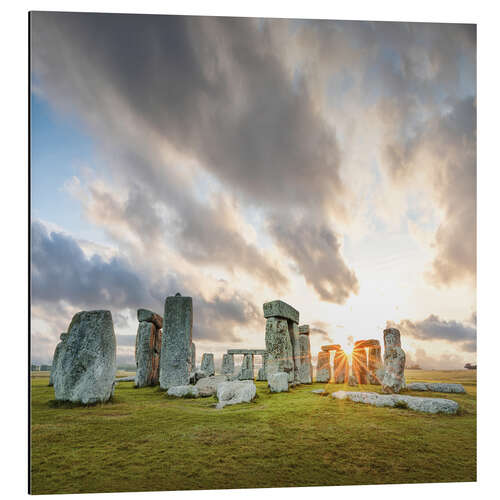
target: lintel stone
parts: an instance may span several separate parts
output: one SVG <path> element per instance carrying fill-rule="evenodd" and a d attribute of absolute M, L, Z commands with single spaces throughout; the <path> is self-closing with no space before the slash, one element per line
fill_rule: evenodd
<path fill-rule="evenodd" d="M 265 318 L 276 317 L 284 318 L 293 321 L 298 324 L 299 322 L 299 311 L 294 308 L 288 304 L 280 300 L 277 300 L 269 302 L 263 304 L 263 310 Z"/>

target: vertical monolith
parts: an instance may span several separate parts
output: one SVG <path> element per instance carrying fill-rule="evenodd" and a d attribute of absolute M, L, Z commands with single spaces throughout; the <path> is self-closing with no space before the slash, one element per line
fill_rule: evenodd
<path fill-rule="evenodd" d="M 308 384 L 312 383 L 312 371 L 313 373 L 310 348 L 309 325 L 301 325 L 299 328 L 299 339 L 298 339 L 300 359 L 299 368 L 299 380 L 301 383 Z"/>
<path fill-rule="evenodd" d="M 405 354 L 401 347 L 400 331 L 394 328 L 389 328 L 384 330 L 384 371 L 382 383 L 382 391 L 388 393 L 399 393 L 401 389 L 406 387 L 404 374 L 405 362 Z"/>
<path fill-rule="evenodd" d="M 58 360 L 54 381 L 55 400 L 68 401 L 89 404 L 108 401 L 113 394 L 116 369 L 116 341 L 111 312 L 106 310 L 96 310 L 94 311 L 82 311 L 74 315 L 68 330 L 68 335 Z"/>
<path fill-rule="evenodd" d="M 230 354 L 223 354 L 222 363 L 222 374 L 230 376 L 233 376 L 234 372 L 235 365 L 234 364 L 234 355 Z"/>
<path fill-rule="evenodd" d="M 190 361 L 191 359 L 190 369 L 191 373 L 197 372 L 196 371 L 196 347 L 194 342 L 192 342 L 191 345 L 191 354 Z"/>
<path fill-rule="evenodd" d="M 212 353 L 204 353 L 202 356 L 200 370 L 208 376 L 213 376 L 215 373 L 214 354 Z"/>
<path fill-rule="evenodd" d="M 324 382 L 328 383 L 332 377 L 330 361 L 330 352 L 320 351 L 318 354 L 316 376 L 316 382 Z"/>
<path fill-rule="evenodd" d="M 266 369 L 266 379 L 269 380 L 269 376 L 275 373 L 282 372 L 287 373 L 289 382 L 293 382 L 294 376 L 294 368 L 292 348 L 288 327 L 288 320 L 276 317 L 268 317 L 266 323 L 266 332 L 265 336 L 267 356 Z"/>
<path fill-rule="evenodd" d="M 368 348 L 368 380 L 370 384 L 375 385 L 381 385 L 381 381 L 379 376 L 380 370 L 383 365 L 381 354 L 381 349 L 380 345 L 376 347 L 372 347 Z"/>
<path fill-rule="evenodd" d="M 192 329 L 193 319 L 193 306 L 191 297 L 184 297 L 177 293 L 176 296 L 167 297 L 165 301 L 164 320 L 160 364 L 160 386 L 163 390 L 171 387 L 189 384 L 191 357 Z"/>
<path fill-rule="evenodd" d="M 60 335 L 60 342 L 56 346 L 53 357 L 50 374 L 49 381 L 49 386 L 53 386 L 54 384 L 55 375 L 57 370 L 58 360 L 59 359 L 64 346 L 64 343 L 67 338 L 68 334 L 65 332 Z"/>
<path fill-rule="evenodd" d="M 335 350 L 334 361 L 334 379 L 335 383 L 340 384 L 348 383 L 349 365 L 347 356 L 342 349 Z"/>
<path fill-rule="evenodd" d="M 245 354 L 243 360 L 238 378 L 240 380 L 254 380 L 254 354 Z"/>

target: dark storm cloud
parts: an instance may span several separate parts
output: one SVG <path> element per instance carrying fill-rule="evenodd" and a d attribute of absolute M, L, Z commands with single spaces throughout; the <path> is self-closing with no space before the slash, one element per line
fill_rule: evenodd
<path fill-rule="evenodd" d="M 312 220 L 289 220 L 273 218 L 270 224 L 270 231 L 279 247 L 283 249 L 293 260 L 300 274 L 304 276 L 307 283 L 311 285 L 322 300 L 342 304 L 346 301 L 350 294 L 358 292 L 359 287 L 356 275 L 346 266 L 340 253 L 340 245 L 337 235 L 324 224 L 320 224 Z"/>
<path fill-rule="evenodd" d="M 145 283 L 139 278 L 125 259 L 114 257 L 106 262 L 99 254 L 87 258 L 78 244 L 72 237 L 59 232 L 49 232 L 41 223 L 34 221 L 31 226 L 32 298 L 34 302 L 55 302 L 63 300 L 75 305 L 92 308 L 136 308 L 138 304 L 147 303 L 150 299 Z"/>
<path fill-rule="evenodd" d="M 119 346 L 135 346 L 135 336 L 118 334 L 119 330 L 129 326 L 126 316 L 115 310 L 129 308 L 133 311 L 133 327 L 135 327 L 135 310 L 140 307 L 148 307 L 163 315 L 163 306 L 166 296 L 173 295 L 178 292 L 193 297 L 195 339 L 219 342 L 240 340 L 234 328 L 250 326 L 260 329 L 263 321 L 257 308 L 245 294 L 229 291 L 227 285 L 223 281 L 213 297 L 207 299 L 189 284 L 191 280 L 169 274 L 153 281 L 146 275 L 141 279 L 124 259 L 113 258 L 108 262 L 98 255 L 87 258 L 75 240 L 69 236 L 59 232 L 49 232 L 39 221 L 32 222 L 32 298 L 37 307 L 32 310 L 34 316 L 49 322 L 57 310 L 56 316 L 61 320 L 54 338 L 58 338 L 60 332 L 65 330 L 71 319 L 71 314 L 85 308 L 112 308 Z M 69 302 L 75 310 L 71 313 L 60 306 L 59 301 Z M 47 339 L 48 344 L 53 343 L 53 339 Z"/>
<path fill-rule="evenodd" d="M 273 40 L 273 30 L 287 27 L 287 21 L 267 21 L 259 24 L 256 20 L 160 16 L 124 16 L 36 13 L 33 19 L 33 52 L 34 70 L 45 94 L 55 105 L 77 111 L 103 141 L 102 147 L 118 156 L 121 181 L 129 183 L 133 192 L 137 187 L 174 213 L 171 228 L 178 229 L 173 243 L 184 257 L 195 263 L 224 265 L 230 272 L 239 267 L 281 291 L 288 280 L 256 247 L 245 241 L 225 214 L 234 208 L 219 197 L 211 206 L 198 200 L 175 166 L 165 165 L 161 152 L 161 141 L 200 162 L 223 187 L 229 187 L 238 204 L 247 203 L 264 211 L 271 207 L 276 211 L 316 214 L 315 219 L 325 218 L 324 209 L 334 209 L 343 217 L 342 197 L 344 190 L 339 174 L 340 154 L 334 130 L 326 124 L 306 84 L 293 78 L 281 61 Z M 322 283 L 314 283 L 325 300 L 344 300 L 354 280 L 339 275 L 340 287 L 331 293 Z M 127 220 L 140 237 L 146 232 L 144 206 L 153 207 L 148 201 Z M 135 142 L 127 120 L 144 125 L 149 143 Z M 341 273 L 346 266 L 336 252 L 332 257 Z M 313 283 L 317 272 L 308 269 L 308 282 Z M 334 266 L 330 266 L 327 280 L 332 280 Z M 299 268 L 310 267 L 304 262 L 300 262 Z M 104 212 L 94 211 L 98 219 Z"/>
<path fill-rule="evenodd" d="M 307 206 L 324 203 L 343 190 L 338 174 L 339 152 L 334 131 L 326 125 L 314 104 L 305 84 L 294 85 L 271 41 L 273 26 L 286 25 L 286 21 L 269 21 L 262 23 L 249 19 L 54 13 L 35 13 L 33 19 L 33 57 L 36 75 L 46 84 L 45 91 L 59 100 L 66 99 L 85 112 L 104 112 L 99 107 L 109 89 L 131 108 L 132 113 L 177 147 L 195 156 L 221 180 L 249 196 L 253 202 L 260 201 L 274 205 L 285 205 L 293 201 Z"/>
<path fill-rule="evenodd" d="M 471 352 L 476 352 L 476 327 L 453 320 L 448 321 L 440 319 L 437 315 L 431 315 L 423 320 L 415 322 L 407 319 L 403 320 L 398 323 L 387 321 L 387 327 L 391 327 L 398 328 L 403 336 L 411 337 L 417 340 L 426 341 L 442 340 L 459 345 L 458 346 L 462 351 Z"/>

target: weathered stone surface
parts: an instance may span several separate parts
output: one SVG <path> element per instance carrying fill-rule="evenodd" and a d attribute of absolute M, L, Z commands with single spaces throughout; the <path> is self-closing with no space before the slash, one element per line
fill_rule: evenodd
<path fill-rule="evenodd" d="M 289 320 L 288 323 L 290 338 L 292 346 L 292 354 L 294 367 L 293 380 L 295 383 L 300 384 L 300 368 L 302 360 L 301 356 L 299 338 L 299 333 L 298 324 Z"/>
<path fill-rule="evenodd" d="M 136 339 L 136 345 L 135 354 L 136 366 L 135 385 L 137 388 L 157 385 L 159 381 L 159 361 L 161 345 L 160 332 L 154 323 L 143 321 L 139 323 Z"/>
<path fill-rule="evenodd" d="M 67 339 L 67 333 L 65 332 L 60 335 L 61 341 L 57 344 L 54 353 L 52 363 L 49 380 L 49 386 L 53 386 L 54 384 L 55 375 L 57 370 L 58 360 L 60 356 L 64 346 L 65 339 Z"/>
<path fill-rule="evenodd" d="M 408 384 L 406 388 L 413 391 L 426 391 L 448 393 L 466 393 L 464 386 L 462 384 L 450 383 L 427 383 L 417 382 Z"/>
<path fill-rule="evenodd" d="M 190 369 L 191 373 L 196 371 L 196 347 L 194 342 L 192 342 L 191 345 L 190 367 Z"/>
<path fill-rule="evenodd" d="M 216 407 L 220 409 L 228 405 L 232 405 L 252 401 L 256 395 L 256 387 L 253 381 L 247 380 L 243 381 L 230 381 L 221 383 L 217 385 L 216 396 L 218 400 Z"/>
<path fill-rule="evenodd" d="M 345 352 L 341 349 L 335 351 L 334 362 L 334 379 L 335 383 L 340 384 L 347 383 L 348 379 L 349 368 L 347 354 L 346 356 Z"/>
<path fill-rule="evenodd" d="M 318 394 L 322 394 L 326 393 L 325 389 L 314 389 L 316 390 L 312 390 L 311 393 Z"/>
<path fill-rule="evenodd" d="M 254 356 L 251 354 L 245 354 L 238 377 L 239 380 L 254 380 Z"/>
<path fill-rule="evenodd" d="M 235 354 L 240 355 L 250 354 L 257 355 L 265 355 L 267 350 L 263 349 L 229 349 L 228 348 L 227 353 L 233 355 Z"/>
<path fill-rule="evenodd" d="M 222 374 L 232 376 L 234 373 L 235 364 L 234 363 L 234 355 L 232 354 L 223 354 L 222 363 Z"/>
<path fill-rule="evenodd" d="M 354 392 L 338 391 L 331 394 L 333 399 L 348 399 L 354 402 L 369 404 L 380 407 L 395 407 L 404 404 L 411 410 L 429 413 L 437 413 L 456 414 L 459 407 L 457 402 L 447 399 L 410 396 L 394 394 L 381 394 L 369 392 Z"/>
<path fill-rule="evenodd" d="M 190 397 L 195 398 L 199 397 L 198 387 L 190 385 L 183 385 L 181 386 L 174 386 L 169 388 L 167 392 L 167 396 L 180 397 Z"/>
<path fill-rule="evenodd" d="M 203 372 L 208 376 L 212 376 L 215 374 L 214 355 L 213 353 L 203 353 L 201 363 L 200 370 Z"/>
<path fill-rule="evenodd" d="M 310 348 L 310 342 L 309 335 L 305 333 L 300 333 L 298 343 L 299 341 L 300 364 L 299 362 L 299 382 L 301 383 L 308 384 L 312 383 L 313 377 L 313 371 Z"/>
<path fill-rule="evenodd" d="M 267 318 L 275 317 L 287 319 L 299 324 L 299 311 L 294 308 L 288 304 L 280 300 L 276 300 L 270 302 L 264 303 L 263 306 L 264 317 Z"/>
<path fill-rule="evenodd" d="M 309 325 L 305 324 L 299 326 L 299 334 L 303 334 L 308 335 L 310 334 L 310 329 Z"/>
<path fill-rule="evenodd" d="M 266 381 L 266 372 L 264 367 L 262 367 L 258 369 L 257 379 L 255 380 L 260 381 Z"/>
<path fill-rule="evenodd" d="M 271 374 L 279 372 L 284 372 L 288 374 L 289 382 L 293 382 L 294 372 L 294 368 L 292 347 L 288 327 L 288 320 L 271 317 L 266 320 L 266 332 L 265 336 L 267 356 L 266 373 L 268 381 Z"/>
<path fill-rule="evenodd" d="M 367 384 L 368 378 L 367 355 L 365 348 L 354 348 L 352 354 L 352 373 L 356 379 L 358 383 L 363 385 Z"/>
<path fill-rule="evenodd" d="M 325 351 L 320 351 L 318 354 L 316 374 L 316 382 L 324 382 L 328 383 L 332 377 L 330 361 L 330 353 Z"/>
<path fill-rule="evenodd" d="M 200 379 L 208 377 L 206 373 L 201 371 L 202 370 L 196 370 L 190 374 L 189 380 L 189 384 L 195 385 Z"/>
<path fill-rule="evenodd" d="M 147 322 L 155 324 L 156 328 L 161 329 L 163 328 L 163 318 L 159 315 L 152 311 L 145 309 L 141 308 L 137 310 L 137 318 L 139 322 Z"/>
<path fill-rule="evenodd" d="M 383 366 L 381 354 L 381 349 L 380 345 L 368 348 L 368 382 L 373 385 L 381 385 L 381 379 L 379 376 L 380 370 Z"/>
<path fill-rule="evenodd" d="M 288 374 L 281 372 L 277 372 L 269 376 L 268 380 L 268 384 L 271 392 L 287 392 L 289 389 L 288 378 Z"/>
<path fill-rule="evenodd" d="M 55 400 L 78 402 L 85 404 L 108 401 L 113 393 L 116 368 L 116 341 L 111 312 L 104 310 L 95 311 L 82 311 L 74 315 L 70 325 L 64 347 L 59 355 L 58 364 L 54 378 Z"/>
<path fill-rule="evenodd" d="M 351 386 L 357 386 L 358 384 L 358 379 L 352 373 L 348 378 L 348 385 Z"/>
<path fill-rule="evenodd" d="M 380 342 L 378 340 L 374 339 L 370 339 L 366 340 L 359 340 L 354 342 L 354 349 L 359 348 L 381 347 L 380 346 Z"/>
<path fill-rule="evenodd" d="M 340 344 L 329 344 L 331 345 L 327 345 L 321 346 L 321 350 L 325 352 L 336 351 L 338 351 L 342 349 Z"/>
<path fill-rule="evenodd" d="M 398 329 L 390 328 L 384 330 L 384 343 L 385 347 L 384 356 L 384 375 L 382 381 L 382 391 L 388 393 L 399 393 L 401 389 L 405 388 L 404 367 L 405 369 L 405 354 L 401 347 L 400 333 Z"/>
<path fill-rule="evenodd" d="M 200 379 L 196 384 L 195 388 L 196 387 L 200 396 L 203 397 L 208 397 L 216 394 L 216 389 L 219 384 L 227 381 L 227 375 L 219 375 L 217 376 L 212 376 Z"/>
<path fill-rule="evenodd" d="M 183 385 L 187 385 L 189 382 L 191 359 L 192 328 L 193 314 L 192 297 L 175 296 L 167 297 L 165 302 L 164 321 L 165 326 L 162 341 L 160 365 L 160 386 L 163 390 L 171 387 Z"/>

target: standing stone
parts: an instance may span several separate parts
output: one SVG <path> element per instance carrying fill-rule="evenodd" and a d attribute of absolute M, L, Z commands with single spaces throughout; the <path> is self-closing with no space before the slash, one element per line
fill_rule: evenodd
<path fill-rule="evenodd" d="M 104 310 L 82 311 L 74 316 L 68 329 L 68 335 L 58 360 L 54 381 L 55 400 L 78 402 L 85 404 L 108 401 L 113 394 L 116 368 L 116 341 L 111 312 Z"/>
<path fill-rule="evenodd" d="M 302 361 L 301 353 L 300 349 L 299 330 L 299 325 L 291 320 L 288 320 L 288 324 L 289 332 L 292 348 L 292 355 L 294 368 L 294 372 L 293 379 L 296 384 L 300 384 L 300 369 Z"/>
<path fill-rule="evenodd" d="M 348 382 L 349 367 L 347 355 L 345 353 L 342 349 L 335 350 L 334 363 L 334 379 L 335 383 L 339 384 L 343 384 Z"/>
<path fill-rule="evenodd" d="M 254 380 L 254 358 L 253 354 L 245 354 L 243 360 L 240 372 L 238 376 L 238 380 Z"/>
<path fill-rule="evenodd" d="M 380 369 L 383 365 L 381 354 L 381 348 L 379 344 L 377 347 L 372 347 L 368 348 L 368 380 L 370 384 L 375 385 L 380 385 L 381 381 L 378 375 Z"/>
<path fill-rule="evenodd" d="M 278 372 L 271 375 L 270 376 L 268 384 L 271 392 L 285 392 L 289 391 L 288 376 L 285 372 Z"/>
<path fill-rule="evenodd" d="M 137 310 L 137 318 L 139 323 L 144 321 L 146 322 L 153 323 L 157 329 L 163 329 L 163 318 L 159 315 L 151 311 L 146 309 L 141 308 Z"/>
<path fill-rule="evenodd" d="M 328 383 L 330 381 L 331 377 L 330 352 L 320 351 L 318 354 L 317 366 L 316 375 L 316 382 L 324 382 Z"/>
<path fill-rule="evenodd" d="M 191 365 L 190 367 L 191 373 L 196 372 L 196 348 L 194 342 L 192 342 L 191 345 Z"/>
<path fill-rule="evenodd" d="M 212 376 L 215 374 L 214 355 L 213 353 L 204 353 L 202 356 L 201 365 L 200 370 L 208 376 Z"/>
<path fill-rule="evenodd" d="M 160 364 L 160 388 L 165 389 L 171 387 L 185 385 L 189 383 L 191 359 L 193 308 L 191 297 L 184 297 L 177 293 L 176 296 L 167 297 L 165 302 L 164 317 L 164 330 L 162 338 L 162 342 Z"/>
<path fill-rule="evenodd" d="M 232 376 L 234 373 L 234 355 L 230 354 L 223 354 L 222 363 L 222 374 Z"/>
<path fill-rule="evenodd" d="M 401 389 L 406 387 L 404 374 L 405 362 L 405 354 L 401 347 L 400 332 L 394 328 L 389 328 L 384 330 L 384 344 L 385 348 L 384 355 L 384 373 L 382 383 L 382 391 L 388 393 L 399 393 Z"/>
<path fill-rule="evenodd" d="M 312 383 L 312 365 L 310 349 L 309 329 L 309 325 L 303 325 L 299 327 L 299 349 L 300 355 L 299 376 L 299 380 L 301 383 L 308 384 Z"/>
<path fill-rule="evenodd" d="M 367 384 L 368 379 L 367 377 L 368 373 L 367 362 L 367 355 L 365 347 L 358 347 L 355 343 L 352 355 L 352 373 L 358 382 L 358 383 L 363 385 Z"/>
<path fill-rule="evenodd" d="M 261 368 L 259 368 L 257 376 L 257 381 L 265 381 L 267 380 L 266 375 L 266 363 L 267 353 L 262 355 L 261 356 L 262 360 L 262 364 Z"/>
<path fill-rule="evenodd" d="M 274 373 L 281 372 L 287 373 L 289 378 L 289 382 L 293 382 L 294 378 L 294 368 L 292 346 L 290 338 L 287 319 L 273 317 L 269 317 L 266 322 L 266 332 L 265 336 L 267 356 L 266 371 L 266 379 L 269 380 L 269 376 Z M 264 312 L 265 308 L 266 304 L 264 304 Z"/>
<path fill-rule="evenodd" d="M 60 336 L 60 341 L 56 346 L 53 357 L 52 363 L 49 380 L 49 386 L 53 386 L 54 384 L 55 375 L 57 370 L 57 363 L 63 349 L 65 340 L 67 339 L 68 334 L 64 332 Z"/>
<path fill-rule="evenodd" d="M 159 363 L 159 350 L 161 345 L 160 334 L 161 330 L 158 330 L 155 324 L 151 322 L 141 321 L 139 324 L 136 340 L 135 358 L 136 362 L 136 373 L 134 381 L 135 387 L 139 387 L 153 386 L 157 384 L 159 375 L 158 367 Z"/>

